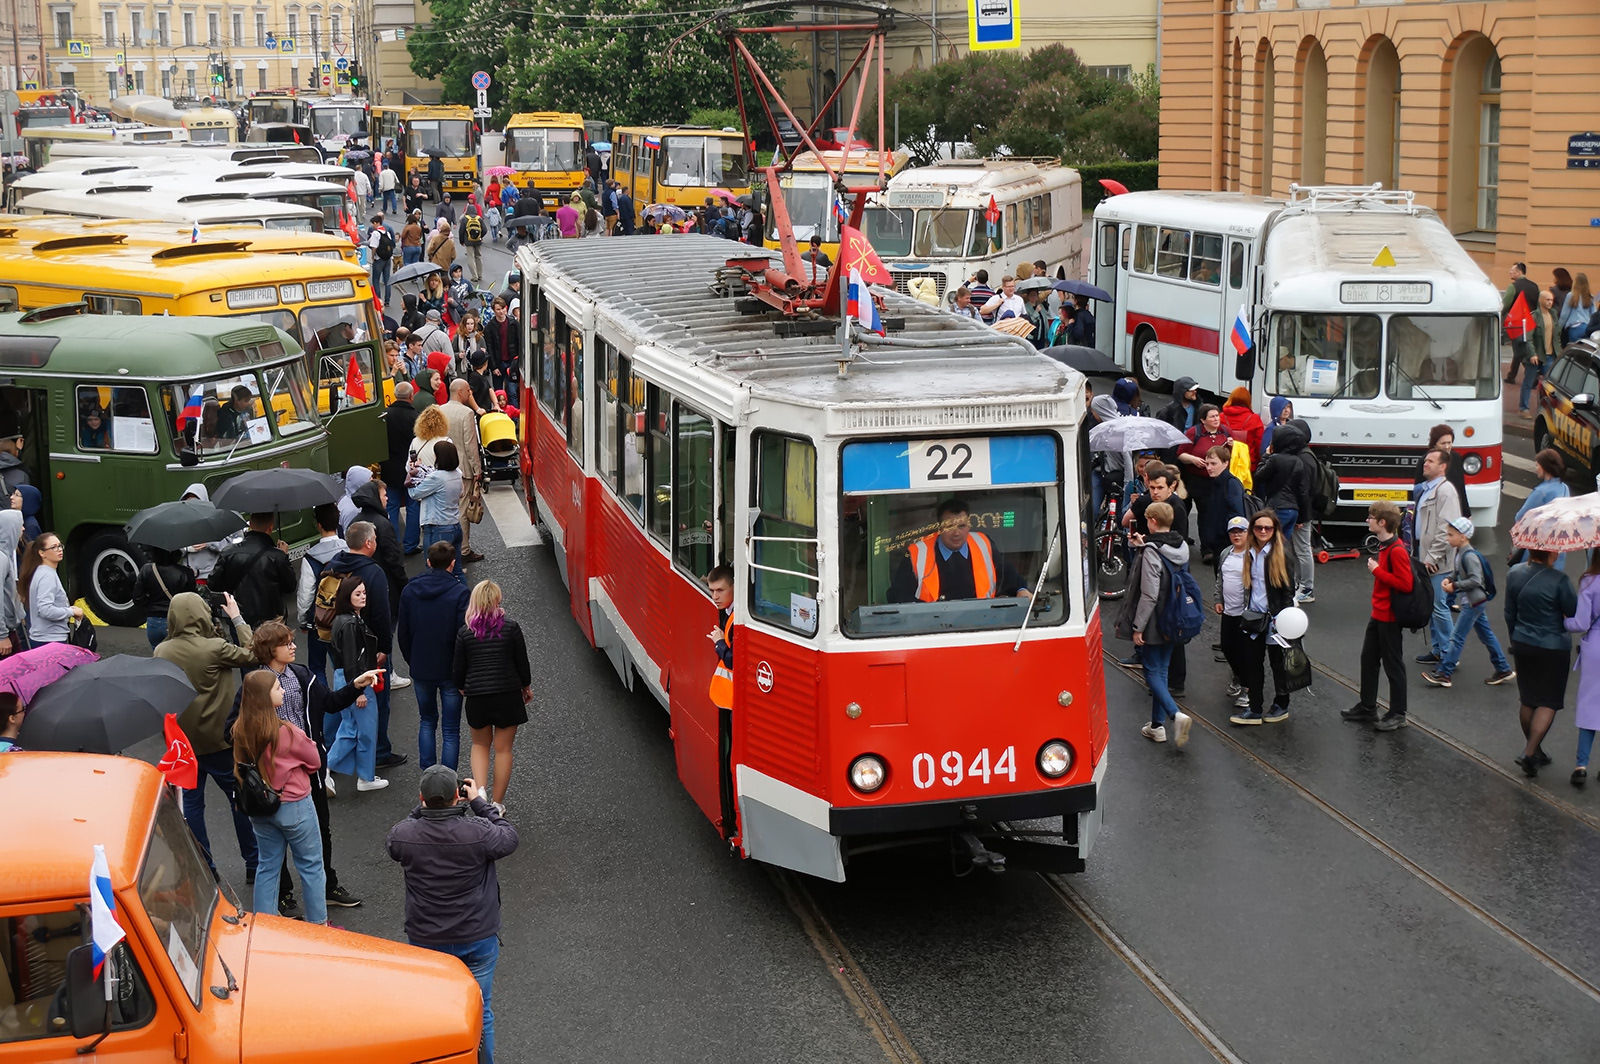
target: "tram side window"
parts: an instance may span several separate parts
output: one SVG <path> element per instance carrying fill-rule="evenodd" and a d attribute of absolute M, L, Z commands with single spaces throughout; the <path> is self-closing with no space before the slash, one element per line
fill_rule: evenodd
<path fill-rule="evenodd" d="M 1148 225 L 1139 225 L 1137 231 L 1133 251 L 1133 272 L 1150 274 L 1155 272 L 1156 247 L 1156 228 Z"/>
<path fill-rule="evenodd" d="M 1188 275 L 1188 267 L 1190 240 L 1190 231 L 1167 228 L 1161 228 L 1156 257 L 1156 272 L 1159 276 L 1175 279 L 1186 279 Z"/>
<path fill-rule="evenodd" d="M 719 423 L 720 459 L 717 493 L 718 521 L 721 531 L 717 557 L 719 563 L 732 565 L 733 560 L 735 499 L 733 493 L 735 469 L 736 437 L 734 429 L 730 426 Z"/>
<path fill-rule="evenodd" d="M 557 418 L 557 333 L 566 323 L 561 311 L 550 309 L 547 299 L 541 297 L 537 356 L 539 363 L 538 383 L 540 403 L 550 412 L 553 420 Z"/>
<path fill-rule="evenodd" d="M 678 402 L 674 407 L 674 485 L 672 495 L 674 522 L 672 549 L 676 563 L 696 577 L 703 577 L 712 569 L 714 554 L 714 524 L 713 473 L 714 427 L 710 418 Z"/>
<path fill-rule="evenodd" d="M 76 390 L 79 450 L 124 453 L 153 454 L 159 448 L 146 392 L 142 388 L 80 385 Z"/>
<path fill-rule="evenodd" d="M 569 451 L 581 466 L 583 460 L 584 416 L 583 386 L 584 378 L 584 336 L 581 330 L 573 328 L 570 332 L 565 370 L 567 375 L 565 379 L 566 421 Z"/>
<path fill-rule="evenodd" d="M 1087 431 L 1080 431 L 1078 438 L 1078 484 L 1081 509 L 1080 516 L 1080 530 L 1083 603 L 1086 616 L 1098 598 L 1098 577 L 1099 573 L 1094 542 L 1096 515 L 1093 502 L 1092 479 L 1092 456 Z"/>
<path fill-rule="evenodd" d="M 109 315 L 126 315 L 137 316 L 142 314 L 142 304 L 138 298 L 110 296 L 86 293 L 84 299 L 90 314 Z"/>
<path fill-rule="evenodd" d="M 816 450 L 812 441 L 768 432 L 755 432 L 751 438 L 751 483 L 750 504 L 756 515 L 750 541 L 750 615 L 776 626 L 807 636 L 816 635 L 818 578 L 817 551 Z"/>
<path fill-rule="evenodd" d="M 671 443 L 668 432 L 671 400 L 670 394 L 650 384 L 647 391 L 646 421 L 649 441 L 647 479 L 649 529 L 654 536 L 664 542 L 668 541 L 671 527 Z"/>
<path fill-rule="evenodd" d="M 619 472 L 619 442 L 618 397 L 620 385 L 620 355 L 615 346 L 604 339 L 598 339 L 597 344 L 596 406 L 597 412 L 596 422 L 597 426 L 595 453 L 596 467 L 602 481 L 620 493 Z"/>
<path fill-rule="evenodd" d="M 1214 287 L 1220 286 L 1223 237 L 1215 234 L 1197 233 L 1193 236 L 1190 264 L 1190 279 L 1197 283 Z"/>
<path fill-rule="evenodd" d="M 644 468 L 647 438 L 643 424 L 646 383 L 632 373 L 630 358 L 620 357 L 618 375 L 618 402 L 621 433 L 621 469 L 617 489 L 636 519 L 642 518 L 644 505 Z"/>

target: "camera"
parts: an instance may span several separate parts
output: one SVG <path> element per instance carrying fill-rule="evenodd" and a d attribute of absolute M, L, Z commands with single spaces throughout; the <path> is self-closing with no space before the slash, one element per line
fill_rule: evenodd
<path fill-rule="evenodd" d="M 468 787 L 463 783 L 458 786 L 458 795 L 463 798 L 468 798 Z"/>

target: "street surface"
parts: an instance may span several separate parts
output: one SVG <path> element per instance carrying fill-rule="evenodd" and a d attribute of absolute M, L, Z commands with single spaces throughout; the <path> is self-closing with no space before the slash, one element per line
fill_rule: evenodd
<path fill-rule="evenodd" d="M 1471 642 L 1452 691 L 1426 687 L 1412 666 L 1411 727 L 1386 735 L 1343 722 L 1368 611 L 1370 580 L 1361 559 L 1320 565 L 1307 645 L 1320 668 L 1313 689 L 1295 695 L 1289 722 L 1246 729 L 1229 726 L 1225 666 L 1211 660 L 1215 624 L 1190 646 L 1187 708 L 1198 720 L 1184 755 L 1139 737 L 1149 702 L 1136 672 L 1107 671 L 1112 733 L 1103 830 L 1084 875 L 1048 878 L 1018 870 L 953 878 L 943 861 L 880 857 L 853 863 L 843 886 L 791 877 L 734 859 L 677 782 L 666 713 L 646 694 L 629 695 L 575 627 L 550 551 L 535 541 L 513 487 L 495 486 L 474 544 L 489 557 L 467 575 L 496 580 L 528 636 L 536 694 L 507 805 L 522 847 L 501 865 L 504 944 L 494 992 L 501 1061 L 808 1062 L 1271 1062 L 1587 1060 L 1600 1040 L 1600 940 L 1590 927 L 1600 904 L 1600 794 L 1567 784 L 1576 734 L 1568 709 L 1546 743 L 1555 763 L 1530 782 L 1510 763 L 1521 747 L 1514 686 L 1484 687 L 1488 658 Z M 401 870 L 384 854 L 384 835 L 416 802 L 416 706 L 411 689 L 395 692 L 391 739 L 411 762 L 386 772 L 391 788 L 361 795 L 343 783 L 332 807 L 336 869 L 365 906 L 331 913 L 335 923 L 369 934 L 403 939 Z M 1533 482 L 1530 441 L 1512 434 L 1507 443 L 1510 482 L 1498 524 L 1475 541 L 1502 574 L 1510 518 Z M 243 871 L 217 791 L 207 805 L 221 873 L 244 899 Z M 102 652 L 149 652 L 141 631 L 102 629 Z M 1422 641 L 1406 636 L 1408 661 Z"/>

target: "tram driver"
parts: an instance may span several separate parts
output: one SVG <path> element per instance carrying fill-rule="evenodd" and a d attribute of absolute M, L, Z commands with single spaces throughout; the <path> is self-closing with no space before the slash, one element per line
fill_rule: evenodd
<path fill-rule="evenodd" d="M 1022 577 L 1013 566 L 998 555 L 987 536 L 972 530 L 968 502 L 959 498 L 951 498 L 941 503 L 936 513 L 937 530 L 911 544 L 906 555 L 897 566 L 888 591 L 888 600 L 892 603 L 926 602 L 997 597 L 1032 597 Z"/>

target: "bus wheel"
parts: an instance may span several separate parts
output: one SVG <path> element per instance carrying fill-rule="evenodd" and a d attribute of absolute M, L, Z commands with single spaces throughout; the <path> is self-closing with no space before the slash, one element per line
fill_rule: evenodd
<path fill-rule="evenodd" d="M 88 538 L 81 551 L 80 583 L 84 596 L 95 615 L 109 624 L 135 626 L 143 619 L 137 605 L 137 574 L 141 561 L 121 530 L 104 530 Z"/>
<path fill-rule="evenodd" d="M 1153 331 L 1146 329 L 1139 332 L 1135 338 L 1134 349 L 1135 353 L 1134 366 L 1141 388 L 1147 390 L 1156 388 L 1163 379 L 1161 375 L 1159 342 Z"/>

